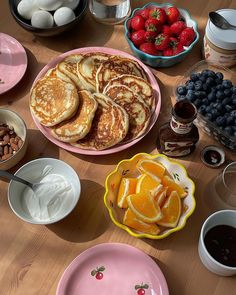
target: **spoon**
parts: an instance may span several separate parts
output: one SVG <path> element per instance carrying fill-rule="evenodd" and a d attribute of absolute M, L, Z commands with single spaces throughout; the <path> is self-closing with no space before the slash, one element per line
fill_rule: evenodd
<path fill-rule="evenodd" d="M 6 171 L 2 170 L 0 170 L 0 177 L 2 177 L 12 180 L 22 183 L 27 186 L 31 188 L 34 192 L 36 190 L 38 186 L 42 185 L 42 183 L 32 183 L 25 180 L 21 178 Z"/>
<path fill-rule="evenodd" d="M 209 15 L 209 17 L 212 23 L 216 26 L 224 30 L 231 29 L 236 29 L 236 26 L 229 23 L 223 16 L 216 12 L 210 12 Z"/>

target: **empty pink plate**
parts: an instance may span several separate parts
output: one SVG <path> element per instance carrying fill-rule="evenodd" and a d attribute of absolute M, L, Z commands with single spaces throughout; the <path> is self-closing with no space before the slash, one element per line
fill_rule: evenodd
<path fill-rule="evenodd" d="M 26 71 L 27 65 L 27 56 L 25 51 L 23 47 L 17 40 L 10 36 L 0 32 L 0 94 L 2 94 L 14 87 L 21 79 Z"/>
<path fill-rule="evenodd" d="M 116 243 L 105 243 L 90 248 L 77 256 L 67 268 L 63 274 L 58 285 L 56 295 L 94 295 L 96 294 L 103 295 L 169 295 L 167 284 L 164 276 L 157 264 L 147 255 L 143 252 L 129 245 Z"/>

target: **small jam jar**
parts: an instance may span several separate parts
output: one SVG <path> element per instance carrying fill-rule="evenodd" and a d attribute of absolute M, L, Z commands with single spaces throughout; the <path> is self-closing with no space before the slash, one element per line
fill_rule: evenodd
<path fill-rule="evenodd" d="M 204 40 L 203 48 L 203 52 L 205 59 L 214 63 L 220 65 L 227 67 L 231 67 L 236 65 L 236 30 L 231 29 L 225 30 L 219 28 L 214 25 L 209 19 L 206 26 Z M 227 21 L 233 25 L 236 25 L 236 9 L 222 9 L 217 11 L 217 13 L 221 14 Z"/>
<path fill-rule="evenodd" d="M 188 155 L 193 152 L 199 139 L 199 135 L 197 127 L 193 123 L 193 122 L 197 115 L 197 110 L 194 104 L 186 100 L 181 100 L 176 103 L 173 107 L 172 112 L 172 116 L 171 120 L 160 127 L 157 142 L 157 147 L 160 152 L 168 156 L 173 157 L 179 157 Z"/>

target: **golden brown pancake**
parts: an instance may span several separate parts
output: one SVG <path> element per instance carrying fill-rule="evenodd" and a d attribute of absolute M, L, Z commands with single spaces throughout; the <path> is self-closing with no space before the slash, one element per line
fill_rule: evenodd
<path fill-rule="evenodd" d="M 50 77 L 46 76 L 41 79 L 37 81 L 31 90 L 30 97 L 30 108 L 33 113 L 42 125 L 50 127 L 55 125 L 73 116 L 79 105 L 79 100 L 77 90 L 74 83 L 64 81 L 57 77 Z"/>
<path fill-rule="evenodd" d="M 122 85 L 114 85 L 107 88 L 105 94 L 108 96 L 125 109 L 129 116 L 129 128 L 128 133 L 124 140 L 125 141 L 131 140 L 136 138 L 142 135 L 145 131 L 149 123 L 150 117 L 150 110 L 148 106 L 141 97 L 134 93 L 131 89 L 126 86 Z"/>
<path fill-rule="evenodd" d="M 145 73 L 138 63 L 136 61 L 118 56 L 113 56 L 101 64 L 97 71 L 96 78 L 96 86 L 97 92 L 103 93 L 105 87 L 111 79 L 112 79 L 123 74 L 128 74 L 132 75 L 146 79 L 146 77 Z"/>
<path fill-rule="evenodd" d="M 110 147 L 115 145 L 123 140 L 127 134 L 129 125 L 129 119 L 127 114 L 125 110 L 111 99 L 103 94 L 98 93 L 94 93 L 94 96 L 98 103 L 98 108 L 95 115 L 90 132 L 84 138 L 80 140 L 76 143 L 71 145 L 81 148 L 86 149 L 99 150 L 103 150 Z"/>
<path fill-rule="evenodd" d="M 77 111 L 75 115 L 71 119 L 64 121 L 57 125 L 51 128 L 51 134 L 56 138 L 61 141 L 66 142 L 75 142 L 85 137 L 90 130 L 92 123 L 98 104 L 92 94 L 89 91 L 83 90 L 78 92 L 79 99 L 80 103 Z"/>
<path fill-rule="evenodd" d="M 142 97 L 142 98 L 150 108 L 151 112 L 153 112 L 156 106 L 156 99 L 155 99 L 152 87 L 149 82 L 139 77 L 125 74 L 114 78 L 110 80 L 106 87 L 109 87 L 115 85 L 125 85 L 131 89 L 131 90 L 137 94 Z M 104 91 L 106 92 L 106 88 L 105 89 Z"/>

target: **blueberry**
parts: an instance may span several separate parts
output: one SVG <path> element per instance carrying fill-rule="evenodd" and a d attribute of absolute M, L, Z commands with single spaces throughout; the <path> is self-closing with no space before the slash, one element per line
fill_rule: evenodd
<path fill-rule="evenodd" d="M 224 92 L 222 90 L 218 90 L 216 93 L 216 98 L 218 99 L 222 99 L 226 96 L 224 96 Z"/>
<path fill-rule="evenodd" d="M 225 107 L 226 111 L 230 112 L 231 110 L 232 112 L 233 108 L 232 106 L 227 104 L 226 106 L 225 104 Z"/>
<path fill-rule="evenodd" d="M 233 93 L 231 97 L 232 100 L 236 99 L 236 94 Z"/>
<path fill-rule="evenodd" d="M 232 102 L 233 105 L 236 106 L 236 99 L 233 99 Z"/>
<path fill-rule="evenodd" d="M 206 112 L 209 113 L 210 113 L 212 108 L 209 104 L 207 107 L 206 105 Z"/>
<path fill-rule="evenodd" d="M 209 104 L 209 100 L 207 98 L 203 98 L 202 100 L 202 104 L 206 105 L 207 107 Z"/>
<path fill-rule="evenodd" d="M 221 86 L 222 80 L 223 79 L 215 78 L 215 79 L 215 84 L 218 85 L 220 84 Z"/>
<path fill-rule="evenodd" d="M 206 85 L 210 86 L 214 85 L 214 79 L 212 77 L 208 77 L 206 80 Z"/>
<path fill-rule="evenodd" d="M 227 106 L 225 105 L 230 104 L 231 100 L 231 98 L 229 97 L 227 97 L 222 100 L 222 105 Z"/>
<path fill-rule="evenodd" d="M 177 88 L 177 93 L 181 95 L 185 95 L 187 92 L 187 90 L 185 86 L 182 85 Z"/>
<path fill-rule="evenodd" d="M 205 74 L 201 74 L 199 78 L 199 80 L 203 82 L 204 83 L 206 81 L 207 77 L 207 75 Z"/>
<path fill-rule="evenodd" d="M 197 100 L 193 100 L 195 101 L 193 102 L 196 107 L 199 108 L 202 103 L 201 99 L 195 99 Z"/>
<path fill-rule="evenodd" d="M 201 98 L 201 92 L 199 91 L 195 91 L 194 94 L 196 98 Z"/>
<path fill-rule="evenodd" d="M 194 83 L 195 89 L 195 90 L 199 90 L 197 91 L 202 90 L 202 81 L 199 80 Z"/>
<path fill-rule="evenodd" d="M 224 130 L 228 135 L 232 135 L 233 134 L 233 130 L 231 126 L 226 126 Z"/>
<path fill-rule="evenodd" d="M 224 111 L 223 110 L 223 107 L 221 103 L 217 103 L 216 109 L 220 112 Z"/>
<path fill-rule="evenodd" d="M 234 86 L 230 89 L 232 89 L 233 94 L 236 94 L 236 86 Z"/>
<path fill-rule="evenodd" d="M 188 81 L 186 85 L 186 88 L 189 90 L 194 90 L 194 82 L 190 81 Z"/>
<path fill-rule="evenodd" d="M 234 117 L 236 121 L 236 110 L 234 110 L 230 112 L 230 116 Z M 235 125 L 236 127 L 236 124 Z"/>
<path fill-rule="evenodd" d="M 232 92 L 233 91 L 229 88 L 226 88 L 224 91 L 225 96 L 228 97 L 226 96 L 231 96 Z"/>
<path fill-rule="evenodd" d="M 203 116 L 206 112 L 206 105 L 201 105 L 198 110 L 200 114 L 201 113 Z"/>
<path fill-rule="evenodd" d="M 212 102 L 216 100 L 216 93 L 213 91 L 209 93 L 207 97 L 210 102 Z"/>
<path fill-rule="evenodd" d="M 211 90 L 211 86 L 210 86 L 205 83 L 202 85 L 202 89 L 207 93 L 209 93 Z"/>
<path fill-rule="evenodd" d="M 224 80 L 223 79 L 222 84 L 224 87 L 224 88 L 228 89 L 226 88 L 231 88 L 232 86 L 232 82 L 229 80 Z"/>
<path fill-rule="evenodd" d="M 215 74 L 217 78 L 223 80 L 224 77 L 222 73 L 220 72 L 218 72 Z"/>
<path fill-rule="evenodd" d="M 186 98 L 186 96 L 184 95 L 178 95 L 177 98 L 178 101 L 183 100 L 187 99 Z"/>
<path fill-rule="evenodd" d="M 188 90 L 186 96 L 185 96 L 187 100 L 191 101 L 191 102 L 195 100 L 195 98 L 196 98 L 193 90 Z"/>
<path fill-rule="evenodd" d="M 199 91 L 201 99 L 202 98 L 206 98 L 207 96 L 205 91 Z"/>
<path fill-rule="evenodd" d="M 218 116 L 216 119 L 216 124 L 219 126 L 225 126 L 226 122 L 226 121 L 225 117 L 221 116 Z"/>
<path fill-rule="evenodd" d="M 206 113 L 205 116 L 205 118 L 211 121 L 213 120 L 213 117 L 211 113 Z"/>
<path fill-rule="evenodd" d="M 217 90 L 222 90 L 223 92 L 224 88 L 222 84 L 218 84 L 216 87 Z"/>
<path fill-rule="evenodd" d="M 196 81 L 198 80 L 198 76 L 197 73 L 192 73 L 190 76 L 191 81 L 195 82 Z"/>
<path fill-rule="evenodd" d="M 215 77 L 216 75 L 214 71 L 210 70 L 208 70 L 208 77 L 216 78 Z"/>
<path fill-rule="evenodd" d="M 230 116 L 229 115 L 226 119 L 226 124 L 229 125 L 233 125 L 234 121 L 234 117 Z"/>
<path fill-rule="evenodd" d="M 212 116 L 212 119 L 214 119 L 219 116 L 219 113 L 217 109 L 215 108 L 213 108 L 213 110 L 212 108 L 210 112 Z"/>

